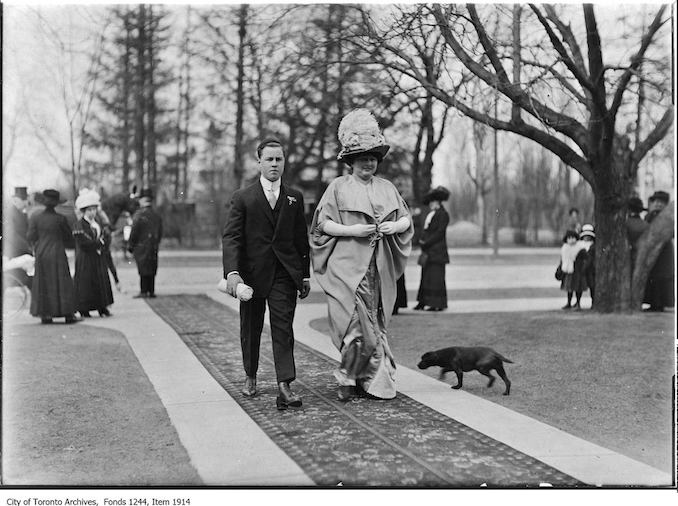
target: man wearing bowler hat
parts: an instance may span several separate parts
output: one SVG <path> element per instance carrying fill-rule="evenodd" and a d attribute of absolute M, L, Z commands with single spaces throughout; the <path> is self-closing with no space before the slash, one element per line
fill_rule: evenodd
<path fill-rule="evenodd" d="M 4 246 L 3 255 L 9 259 L 19 257 L 22 255 L 32 255 L 32 250 L 27 240 L 28 224 L 28 217 L 26 211 L 28 203 L 27 187 L 16 187 L 14 194 L 11 198 L 11 205 L 3 222 L 3 240 Z M 24 269 L 20 268 L 7 271 L 28 287 L 31 288 L 32 277 L 28 276 Z"/>
<path fill-rule="evenodd" d="M 293 349 L 294 345 L 293 322 L 297 294 L 304 299 L 310 291 L 310 268 L 309 247 L 302 194 L 281 182 L 285 160 L 283 148 L 280 142 L 274 139 L 268 139 L 261 142 L 257 148 L 260 177 L 255 183 L 233 193 L 229 217 L 222 236 L 223 262 L 223 273 L 229 295 L 237 296 L 238 285 L 243 282 L 254 290 L 250 300 L 240 300 L 240 333 L 244 368 L 246 376 L 242 394 L 249 397 L 256 395 L 260 344 L 266 305 L 268 303 L 275 370 L 278 389 L 276 405 L 279 410 L 302 407 L 302 399 L 290 389 L 290 384 L 296 377 Z"/>
<path fill-rule="evenodd" d="M 649 274 L 643 302 L 650 305 L 644 311 L 655 312 L 662 312 L 665 307 L 674 307 L 674 295 L 673 291 L 674 279 L 674 252 L 673 241 L 669 240 L 664 245 L 656 261 Z M 668 204 L 670 199 L 668 193 L 660 190 L 653 193 L 649 199 L 648 212 L 645 219 L 649 225 Z"/>
<path fill-rule="evenodd" d="M 139 210 L 135 213 L 128 241 L 128 249 L 134 256 L 140 279 L 140 292 L 133 298 L 155 298 L 155 278 L 158 266 L 158 251 L 163 232 L 162 218 L 152 207 L 153 193 L 150 188 L 143 188 L 139 197 Z"/>

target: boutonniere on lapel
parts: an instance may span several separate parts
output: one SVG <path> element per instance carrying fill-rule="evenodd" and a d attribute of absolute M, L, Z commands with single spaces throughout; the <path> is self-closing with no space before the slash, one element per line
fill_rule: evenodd
<path fill-rule="evenodd" d="M 297 202 L 297 201 L 296 197 L 292 196 L 287 196 L 288 201 L 288 205 L 292 205 L 292 204 Z"/>

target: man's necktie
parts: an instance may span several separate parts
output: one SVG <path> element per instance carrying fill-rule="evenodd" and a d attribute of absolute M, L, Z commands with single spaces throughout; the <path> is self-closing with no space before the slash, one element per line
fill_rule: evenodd
<path fill-rule="evenodd" d="M 269 202 L 271 209 L 275 208 L 277 202 L 277 198 L 273 189 L 271 188 L 272 189 L 268 190 L 268 194 L 267 198 Z"/>

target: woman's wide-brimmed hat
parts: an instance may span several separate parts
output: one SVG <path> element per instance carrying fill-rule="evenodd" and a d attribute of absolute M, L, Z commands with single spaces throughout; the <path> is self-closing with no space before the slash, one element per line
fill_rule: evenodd
<path fill-rule="evenodd" d="M 339 124 L 338 131 L 338 139 L 342 148 L 337 157 L 339 161 L 346 161 L 359 154 L 374 154 L 380 162 L 390 148 L 379 128 L 378 122 L 371 112 L 366 109 L 355 109 L 346 114 Z"/>
<path fill-rule="evenodd" d="M 583 224 L 579 237 L 581 239 L 585 237 L 590 237 L 595 238 L 595 234 L 593 225 L 589 224 L 585 224 L 584 226 Z"/>
<path fill-rule="evenodd" d="M 656 191 L 649 197 L 649 201 L 651 202 L 655 200 L 663 201 L 667 205 L 669 201 L 669 195 L 667 192 L 663 191 L 659 190 L 661 191 Z"/>
<path fill-rule="evenodd" d="M 644 207 L 642 200 L 638 197 L 633 197 L 629 199 L 628 204 L 628 209 L 633 212 L 640 212 L 648 210 Z"/>
<path fill-rule="evenodd" d="M 75 202 L 75 207 L 81 210 L 86 208 L 100 205 L 100 198 L 99 194 L 95 191 L 86 188 L 81 189 L 77 198 Z"/>
<path fill-rule="evenodd" d="M 423 203 L 426 205 L 433 201 L 445 201 L 449 199 L 450 193 L 448 189 L 442 186 L 437 187 L 432 189 L 423 197 Z"/>
<path fill-rule="evenodd" d="M 52 189 L 47 189 L 42 192 L 42 204 L 49 206 L 54 206 L 58 205 L 61 201 L 60 199 L 60 195 L 59 191 Z"/>

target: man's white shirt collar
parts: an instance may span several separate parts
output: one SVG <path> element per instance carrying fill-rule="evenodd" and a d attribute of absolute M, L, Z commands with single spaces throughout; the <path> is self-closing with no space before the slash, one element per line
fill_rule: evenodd
<path fill-rule="evenodd" d="M 281 179 L 275 180 L 277 181 L 272 182 L 267 179 L 262 175 L 260 177 L 260 182 L 265 192 L 273 191 L 278 198 L 280 190 L 281 184 Z"/>

